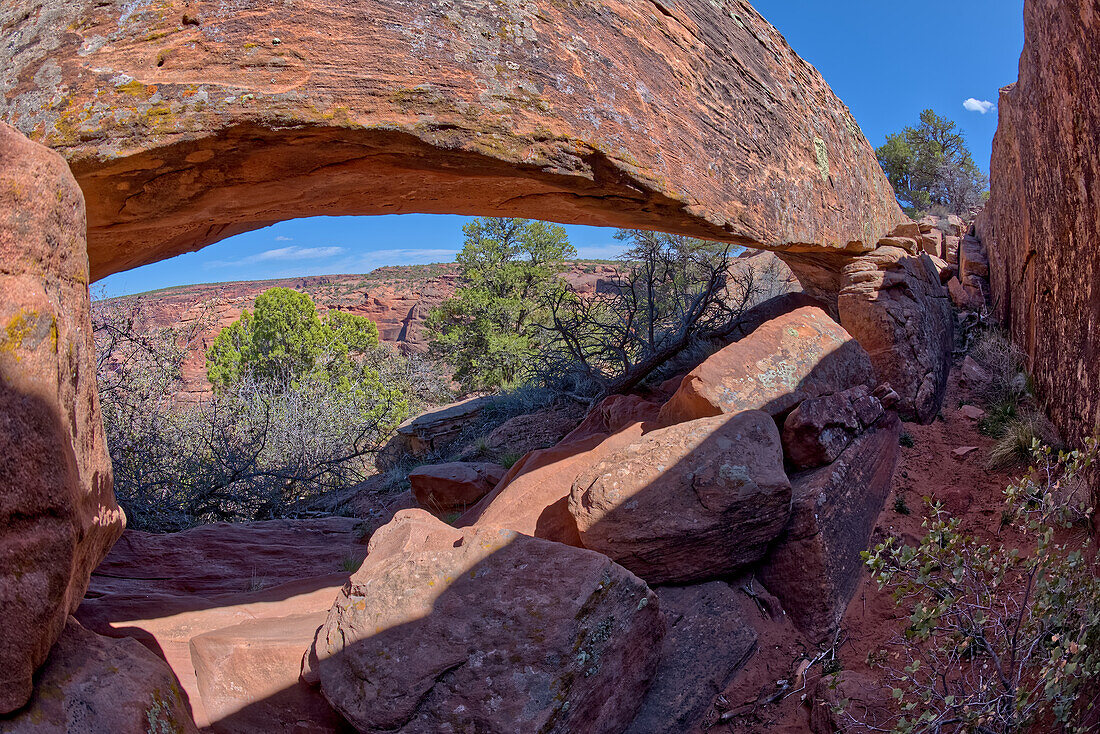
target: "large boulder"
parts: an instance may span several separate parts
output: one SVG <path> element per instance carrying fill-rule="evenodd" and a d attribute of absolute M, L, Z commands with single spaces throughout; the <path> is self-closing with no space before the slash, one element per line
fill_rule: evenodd
<path fill-rule="evenodd" d="M 757 572 L 757 576 L 779 600 L 798 628 L 813 642 L 822 641 L 835 630 L 858 584 L 863 567 L 861 552 L 866 550 L 871 533 L 890 491 L 893 474 L 900 456 L 899 442 L 901 425 L 895 413 L 887 412 L 876 424 L 860 436 L 832 463 L 818 469 L 791 476 L 793 507 L 789 523 Z"/>
<path fill-rule="evenodd" d="M 738 592 L 726 582 L 717 581 L 691 586 L 665 586 L 655 590 L 668 625 L 656 678 L 626 734 L 653 734 L 657 732 L 686 732 L 698 730 L 718 693 L 724 691 L 736 674 L 744 668 L 756 651 L 757 633 L 739 612 Z"/>
<path fill-rule="evenodd" d="M 631 425 L 639 423 L 651 423 L 657 419 L 661 405 L 636 395 L 613 395 L 605 398 L 591 408 L 582 421 L 569 433 L 563 438 L 562 443 L 577 441 L 596 435 L 612 435 Z"/>
<path fill-rule="evenodd" d="M 491 491 L 506 473 L 504 467 L 493 463 L 451 462 L 443 464 L 422 466 L 409 473 L 408 478 L 413 493 L 420 506 L 436 514 L 463 512 Z"/>
<path fill-rule="evenodd" d="M 151 733 L 198 734 L 189 710 L 187 698 L 173 673 L 161 659 L 134 640 L 109 638 L 93 634 L 70 617 L 37 678 L 33 696 L 25 707 L 9 717 L 0 717 L 0 731 L 4 734 L 91 734 L 101 732 L 124 734 Z"/>
<path fill-rule="evenodd" d="M 871 385 L 875 379 L 870 359 L 859 343 L 817 306 L 805 306 L 783 314 L 761 325 L 749 335 L 714 354 L 686 376 L 677 391 L 661 410 L 660 421 L 665 425 L 706 417 L 752 410 L 763 410 L 774 416 L 782 415 L 806 399 L 841 391 L 862 384 Z"/>
<path fill-rule="evenodd" d="M 651 583 L 684 583 L 726 576 L 759 560 L 787 522 L 790 511 L 791 488 L 784 470 L 779 433 L 772 418 L 764 411 L 747 411 L 733 415 L 700 419 L 658 430 L 604 457 L 577 477 L 567 502 L 584 546 L 608 556 Z"/>
<path fill-rule="evenodd" d="M 32 676 L 84 595 L 90 573 L 123 531 L 124 517 L 113 496 L 111 467 L 99 410 L 89 304 L 84 198 L 63 159 L 0 122 L 0 464 L 0 609 L 0 714 L 21 707 L 31 695 Z"/>
<path fill-rule="evenodd" d="M 458 526 L 476 525 L 509 529 L 532 536 L 576 546 L 582 546 L 574 518 L 569 512 L 568 499 L 573 483 L 580 474 L 605 456 L 639 439 L 649 424 L 636 422 L 626 425 L 611 435 L 595 432 L 574 440 L 567 440 L 553 447 L 529 453 L 513 466 L 493 491 L 458 519 Z"/>
<path fill-rule="evenodd" d="M 311 659 L 325 696 L 361 733 L 466 731 L 508 734 L 519 731 L 580 734 L 622 732 L 634 716 L 656 671 L 664 628 L 656 597 L 640 579 L 600 554 L 497 529 L 453 529 L 421 510 L 403 511 L 372 537 L 367 558 L 338 598 L 318 635 Z"/>
<path fill-rule="evenodd" d="M 976 223 L 976 232 L 988 252 L 992 301 L 995 313 L 1027 357 L 1028 371 L 1049 415 L 1066 440 L 1075 443 L 1095 434 L 1100 424 L 1100 327 L 1100 218 L 1098 214 L 1097 183 L 1100 179 L 1100 46 L 1100 13 L 1092 0 L 1027 0 L 1024 5 L 1025 43 L 1020 59 L 1018 82 L 1002 90 L 999 102 L 999 125 L 994 139 L 990 171 L 990 200 Z"/>
<path fill-rule="evenodd" d="M 946 388 L 954 344 L 954 316 L 947 292 L 941 283 L 939 273 L 928 254 L 914 254 L 898 247 L 881 246 L 872 253 L 856 258 L 842 269 L 843 284 L 837 300 L 840 323 L 866 349 L 879 380 L 890 384 L 900 397 L 897 408 L 903 418 L 927 423 L 934 419 L 940 408 Z"/>
<path fill-rule="evenodd" d="M 88 629 L 105 636 L 134 638 L 164 657 L 186 691 L 197 725 L 220 732 L 256 734 L 269 731 L 328 732 L 339 719 L 316 690 L 298 682 L 301 657 L 340 590 L 364 555 L 355 520 L 340 517 L 314 520 L 279 520 L 242 524 L 211 524 L 180 533 L 157 535 L 128 530 L 92 577 L 88 596 L 75 614 Z"/>
<path fill-rule="evenodd" d="M 322 214 L 449 213 L 531 217 L 587 224 L 672 231 L 713 240 L 836 251 L 866 250 L 904 218 L 872 149 L 850 112 L 823 80 L 746 1 L 722 10 L 709 0 L 651 3 L 461 4 L 430 0 L 409 5 L 379 0 L 333 4 L 319 0 L 265 3 L 237 12 L 221 4 L 95 3 L 30 0 L 6 0 L 4 35 L 20 42 L 0 45 L 0 118 L 62 151 L 73 163 L 90 201 L 92 278 L 200 248 L 228 236 L 284 219 Z"/>

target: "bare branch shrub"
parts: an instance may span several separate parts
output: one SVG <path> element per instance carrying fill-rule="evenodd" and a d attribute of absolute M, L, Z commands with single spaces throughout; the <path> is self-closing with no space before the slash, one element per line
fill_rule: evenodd
<path fill-rule="evenodd" d="M 1061 444 L 1057 431 L 1041 409 L 1032 389 L 1032 385 L 1025 370 L 1025 355 L 1002 330 L 992 325 L 988 325 L 976 333 L 970 352 L 972 357 L 988 371 L 989 381 L 976 386 L 975 391 L 987 412 L 979 424 L 980 431 L 998 440 L 989 457 L 990 468 L 1003 469 L 1026 465 L 1031 457 L 1032 445 L 1035 441 L 1058 448 Z"/>
<path fill-rule="evenodd" d="M 114 469 L 116 494 L 135 528 L 159 532 L 174 531 L 208 522 L 251 520 L 319 514 L 313 507 L 328 493 L 344 490 L 374 473 L 374 455 L 407 412 L 406 389 L 416 392 L 415 401 L 429 401 L 440 389 L 432 386 L 432 369 L 379 347 L 373 356 L 388 369 L 388 378 L 352 385 L 321 379 L 243 380 L 193 406 L 177 402 L 183 359 L 205 326 L 201 321 L 184 328 L 151 328 L 140 298 L 99 302 L 93 310 L 102 411 Z"/>
<path fill-rule="evenodd" d="M 542 382 L 585 401 L 633 389 L 663 366 L 693 346 L 730 335 L 746 309 L 791 288 L 783 282 L 776 267 L 731 258 L 727 246 L 664 233 L 641 231 L 622 231 L 618 236 L 634 245 L 622 258 L 622 273 L 595 294 L 587 297 L 566 286 L 550 296 L 549 317 L 536 370 Z"/>

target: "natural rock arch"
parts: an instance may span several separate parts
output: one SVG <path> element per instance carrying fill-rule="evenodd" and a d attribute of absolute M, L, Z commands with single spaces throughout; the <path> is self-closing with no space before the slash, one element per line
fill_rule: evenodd
<path fill-rule="evenodd" d="M 0 712 L 19 707 L 30 690 L 30 677 L 83 592 L 89 573 L 121 530 L 121 516 L 109 495 L 109 459 L 102 441 L 94 384 L 87 379 L 92 360 L 86 282 L 202 247 L 235 233 L 304 215 L 421 212 L 530 216 L 566 222 L 658 229 L 781 251 L 811 289 L 841 297 L 832 304 L 855 337 L 872 344 L 876 370 L 895 361 L 900 348 L 951 341 L 941 287 L 912 240 L 860 259 L 905 220 L 869 145 L 851 115 L 824 82 L 748 4 L 739 0 L 560 1 L 552 0 L 251 0 L 15 0 L 0 7 L 0 119 L 64 156 L 86 201 L 88 267 L 79 258 L 84 227 L 54 225 L 83 219 L 75 186 L 60 161 L 0 126 L 0 154 L 54 171 L 30 188 L 12 187 L 22 207 L 0 212 L 0 284 L 24 278 L 31 286 L 0 302 L 12 314 L 31 302 L 53 325 L 53 338 L 18 342 L 0 367 L 0 383 L 20 387 L 47 373 L 56 381 L 35 388 L 80 452 L 51 512 L 80 531 L 65 539 L 67 556 L 39 564 L 60 598 L 0 634 L 10 675 L 0 683 Z M 944 349 L 929 349 L 930 357 L 898 390 L 922 418 L 935 414 L 945 378 Z M 26 519 L 42 549 L 53 541 L 33 486 L 11 483 L 7 515 Z M 31 585 L 18 579 L 2 593 L 23 594 Z M 42 221 L 29 228 L 22 211 L 40 213 Z M 903 295 L 880 300 L 887 287 Z M 58 264 L 61 251 L 78 256 Z"/>
<path fill-rule="evenodd" d="M 0 25 L 14 42 L 0 46 L 0 118 L 67 157 L 88 201 L 90 266 L 92 279 L 208 245 L 234 233 L 307 214 L 441 213 L 521 215 L 567 222 L 659 229 L 772 249 L 866 252 L 904 219 L 871 148 L 846 107 L 822 79 L 749 4 L 736 0 L 574 2 L 397 0 L 267 0 L 235 5 L 207 0 L 23 1 L 0 12 Z"/>

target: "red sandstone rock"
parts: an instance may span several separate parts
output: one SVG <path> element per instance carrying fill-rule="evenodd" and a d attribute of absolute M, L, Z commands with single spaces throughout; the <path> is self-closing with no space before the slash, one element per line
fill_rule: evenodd
<path fill-rule="evenodd" d="M 772 415 L 782 415 L 805 399 L 833 393 L 861 384 L 871 385 L 874 375 L 867 353 L 850 335 L 816 306 L 805 306 L 780 316 L 762 325 L 749 335 L 714 354 L 685 378 L 677 391 L 661 410 L 660 423 L 667 425 L 703 417 L 761 409 Z"/>
<path fill-rule="evenodd" d="M 1097 319 L 1100 312 L 1100 218 L 1097 214 L 1097 183 L 1100 179 L 1100 46 L 1100 14 L 1092 0 L 1027 0 L 1024 6 L 1025 42 L 1019 69 L 1019 80 L 1000 94 L 999 117 L 990 170 L 991 197 L 975 228 L 989 254 L 992 297 L 996 315 L 1009 329 L 1013 340 L 1027 355 L 1028 370 L 1052 420 L 1066 439 L 1074 443 L 1094 433 L 1100 421 L 1100 330 Z"/>
<path fill-rule="evenodd" d="M 387 470 L 393 467 L 401 458 L 418 457 L 437 452 L 457 440 L 464 429 L 472 425 L 478 420 L 481 410 L 492 403 L 493 396 L 483 396 L 463 400 L 444 406 L 437 407 L 407 420 L 398 427 L 395 435 L 380 452 L 376 461 L 380 469 Z"/>
<path fill-rule="evenodd" d="M 978 421 L 986 415 L 986 412 L 977 406 L 969 405 L 965 405 L 960 408 L 959 412 L 968 419 L 974 421 Z"/>
<path fill-rule="evenodd" d="M 959 252 L 959 278 L 966 282 L 968 276 L 976 276 L 984 279 L 989 277 L 989 261 L 982 243 L 974 237 L 967 236 L 963 238 Z"/>
<path fill-rule="evenodd" d="M 365 551 L 357 538 L 355 519 L 331 518 L 320 520 L 279 520 L 235 525 L 214 523 L 181 533 L 161 535 L 127 531 L 92 578 L 89 594 L 75 614 L 82 624 L 99 634 L 115 637 L 133 637 L 166 659 L 187 693 L 197 724 L 223 732 L 254 733 L 272 731 L 272 724 L 255 729 L 257 722 L 286 722 L 291 707 L 298 712 L 292 724 L 304 732 L 325 731 L 334 717 L 318 692 L 296 683 L 277 696 L 266 696 L 270 683 L 244 674 L 232 685 L 209 666 L 227 636 L 251 630 L 257 635 L 255 648 L 237 651 L 225 664 L 264 666 L 274 680 L 296 682 L 302 653 L 311 641 L 304 638 L 293 661 L 271 641 L 302 633 L 295 621 L 301 616 L 326 612 Z M 213 639 L 193 654 L 191 639 L 213 632 Z M 250 704 L 236 714 L 229 709 L 246 699 Z M 205 696 L 212 696 L 212 710 L 206 709 Z M 202 667 L 204 679 L 202 686 L 195 669 Z M 266 648 L 274 655 L 258 658 Z"/>
<path fill-rule="evenodd" d="M 964 358 L 960 368 L 960 382 L 972 391 L 979 391 L 986 387 L 994 377 L 987 368 L 975 360 L 969 355 Z"/>
<path fill-rule="evenodd" d="M 888 382 L 901 398 L 897 408 L 902 417 L 928 423 L 938 414 L 946 388 L 953 350 L 954 316 L 938 272 L 927 255 L 912 256 L 895 247 L 881 247 L 870 254 L 857 258 L 843 268 L 844 285 L 838 297 L 839 322 L 866 350 L 879 380 Z"/>
<path fill-rule="evenodd" d="M 175 676 L 160 658 L 132 639 L 112 639 L 91 633 L 70 617 L 36 680 L 34 693 L 26 707 L 9 718 L 0 719 L 0 732 L 6 734 L 109 733 L 126 734 L 143 732 L 193 734 L 198 731 L 188 709 L 188 703 Z"/>
<path fill-rule="evenodd" d="M 771 417 L 762 411 L 746 411 L 737 414 L 700 419 L 651 432 L 643 438 L 604 457 L 577 477 L 567 505 L 576 522 L 583 546 L 605 554 L 651 583 L 685 583 L 727 576 L 760 559 L 786 523 L 790 510 L 790 486 L 784 471 L 779 434 Z"/>
<path fill-rule="evenodd" d="M 653 734 L 657 732 L 689 732 L 703 728 L 704 717 L 718 692 L 723 691 L 752 658 L 757 646 L 757 635 L 749 622 L 738 611 L 738 591 L 725 582 L 717 581 L 685 587 L 668 586 L 656 589 L 662 612 L 668 622 L 668 629 L 661 651 L 661 659 L 654 682 L 626 734 Z"/>
<path fill-rule="evenodd" d="M 959 247 L 962 240 L 958 237 L 952 236 L 945 236 L 941 257 L 950 264 L 957 264 L 959 257 Z"/>
<path fill-rule="evenodd" d="M 488 456 L 495 460 L 502 460 L 506 457 L 522 456 L 532 451 L 550 447 L 562 441 L 577 425 L 585 415 L 583 407 L 572 400 L 533 413 L 518 415 L 506 421 L 463 451 L 461 459 L 470 461 Z"/>
<path fill-rule="evenodd" d="M 590 410 L 582 422 L 563 439 L 562 444 L 585 439 L 595 435 L 608 435 L 616 433 L 632 424 L 639 423 L 652 422 L 657 419 L 661 405 L 634 395 L 612 395 L 602 400 Z"/>
<path fill-rule="evenodd" d="M 721 11 L 707 0 L 683 0 L 673 5 L 616 1 L 606 4 L 455 8 L 442 2 L 408 6 L 375 0 L 337 3 L 308 0 L 231 9 L 221 5 L 77 4 L 52 0 L 48 12 L 22 12 L 39 6 L 29 0 L 16 0 L 6 35 L 35 41 L 0 48 L 5 90 L 0 117 L 65 153 L 88 195 L 92 278 L 190 250 L 275 221 L 308 215 L 425 212 L 535 217 L 588 224 L 659 229 L 732 242 L 838 251 L 866 250 L 904 218 L 871 148 L 850 113 L 822 79 L 746 1 Z"/>
<path fill-rule="evenodd" d="M 656 670 L 665 626 L 656 597 L 642 581 L 600 554 L 497 529 L 453 529 L 422 511 L 404 511 L 372 537 L 367 558 L 338 598 L 314 644 L 316 666 L 324 695 L 361 732 L 429 733 L 449 730 L 507 734 L 538 731 L 558 734 L 621 733 L 635 714 Z"/>
<path fill-rule="evenodd" d="M 99 412 L 89 308 L 84 199 L 64 161 L 56 154 L 32 142 L 0 122 L 0 461 L 0 648 L 0 714 L 21 707 L 31 695 L 32 672 L 45 661 L 48 651 L 84 595 L 91 571 L 122 532 L 125 520 L 113 497 L 111 467 Z"/>
<path fill-rule="evenodd" d="M 317 631 L 327 618 L 327 610 L 315 613 L 251 620 L 191 637 L 190 648 L 199 692 L 213 731 L 223 734 L 257 734 L 264 732 L 294 734 L 328 734 L 346 730 L 347 724 L 314 689 L 298 680 L 303 653 L 312 645 Z"/>
<path fill-rule="evenodd" d="M 581 547 L 575 521 L 568 508 L 568 500 L 573 483 L 580 474 L 605 456 L 639 439 L 648 424 L 634 423 L 611 435 L 595 434 L 579 440 L 564 442 L 552 448 L 531 452 L 514 465 L 495 490 L 484 498 L 458 520 L 458 525 L 506 528 L 537 537 Z"/>
<path fill-rule="evenodd" d="M 809 469 L 833 462 L 864 429 L 876 421 L 883 413 L 883 407 L 866 386 L 858 386 L 845 391 L 804 401 L 789 414 L 783 425 L 782 436 L 785 457 L 798 469 Z"/>
<path fill-rule="evenodd" d="M 892 479 L 899 457 L 900 422 L 892 411 L 872 428 L 858 437 L 836 461 L 819 469 L 792 476 L 793 506 L 790 521 L 757 573 L 758 577 L 779 600 L 798 628 L 813 642 L 823 641 L 836 628 L 858 583 L 864 567 L 860 553 L 865 550 L 876 520 L 890 491 Z"/>
<path fill-rule="evenodd" d="M 464 511 L 491 491 L 507 472 L 498 464 L 483 463 L 451 462 L 443 464 L 422 466 L 409 473 L 408 478 L 419 506 L 436 514 L 444 514 L 457 511 Z"/>

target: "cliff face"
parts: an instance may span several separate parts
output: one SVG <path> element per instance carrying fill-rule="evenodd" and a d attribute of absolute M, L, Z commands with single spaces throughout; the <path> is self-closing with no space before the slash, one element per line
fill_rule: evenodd
<path fill-rule="evenodd" d="M 977 230 L 989 252 L 992 295 L 997 315 L 1009 327 L 1013 340 L 1025 351 L 1037 389 L 1047 404 L 1051 418 L 1069 440 L 1078 440 L 1094 432 L 1100 413 L 1100 122 L 1100 6 L 1093 0 L 1028 0 L 1025 7 L 1026 41 L 1020 63 L 1019 82 L 1001 92 L 1000 119 L 991 165 L 991 200 L 979 220 Z"/>
<path fill-rule="evenodd" d="M 243 310 L 253 308 L 256 297 L 271 287 L 288 287 L 308 294 L 321 310 L 336 309 L 367 317 L 378 326 L 380 340 L 407 352 L 424 352 L 428 349 L 425 322 L 430 310 L 452 296 L 459 285 L 458 265 L 449 264 L 383 267 L 368 274 L 315 276 L 259 281 L 247 281 L 174 287 L 150 293 L 126 297 L 122 300 L 140 300 L 149 328 L 185 327 L 202 318 L 207 323 L 183 365 L 182 400 L 196 400 L 211 392 L 205 369 L 205 352 L 221 330 L 239 318 Z M 581 294 L 590 294 L 616 272 L 613 265 L 591 262 L 573 263 L 563 276 Z"/>

